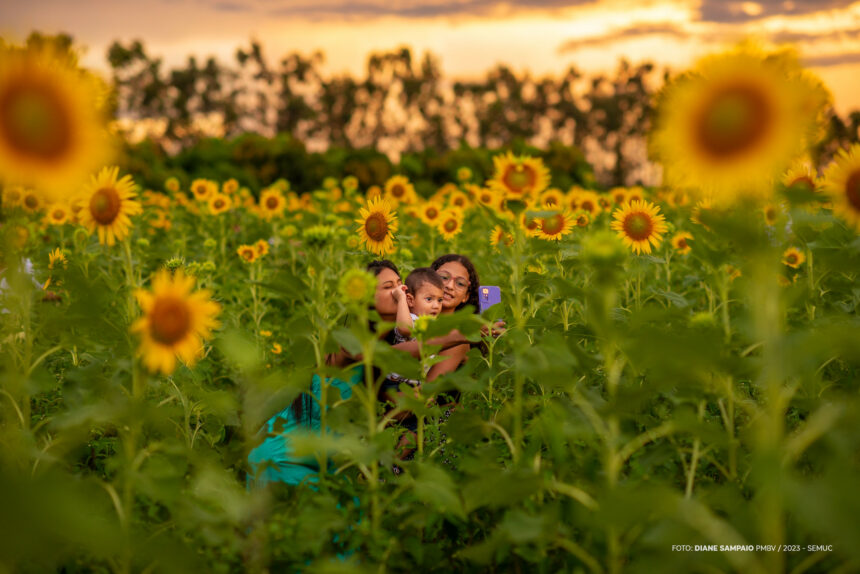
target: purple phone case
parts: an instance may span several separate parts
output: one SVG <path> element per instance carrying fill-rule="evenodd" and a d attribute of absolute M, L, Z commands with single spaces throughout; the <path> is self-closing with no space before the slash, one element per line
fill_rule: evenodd
<path fill-rule="evenodd" d="M 501 302 L 501 294 L 499 286 L 480 286 L 478 290 L 480 311 L 482 313 L 488 308 L 493 305 Z"/>

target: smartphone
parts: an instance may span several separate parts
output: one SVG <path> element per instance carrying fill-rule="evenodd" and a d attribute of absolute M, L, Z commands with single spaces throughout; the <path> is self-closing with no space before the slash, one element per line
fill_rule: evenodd
<path fill-rule="evenodd" d="M 491 306 L 501 302 L 501 292 L 499 286 L 479 286 L 479 300 L 480 312 L 482 313 Z"/>

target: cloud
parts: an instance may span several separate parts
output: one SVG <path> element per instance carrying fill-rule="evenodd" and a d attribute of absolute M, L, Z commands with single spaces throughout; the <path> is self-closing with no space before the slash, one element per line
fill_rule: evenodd
<path fill-rule="evenodd" d="M 604 35 L 585 38 L 576 38 L 567 41 L 558 48 L 559 53 L 571 52 L 586 48 L 594 48 L 609 45 L 620 40 L 648 36 L 668 36 L 680 39 L 686 39 L 694 35 L 673 23 L 651 23 L 616 29 Z"/>
<path fill-rule="evenodd" d="M 411 0 L 407 2 L 392 2 L 388 0 L 369 0 L 317 2 L 276 0 L 271 2 L 266 2 L 269 14 L 277 16 L 291 16 L 315 19 L 338 18 L 372 18 L 390 16 L 409 18 L 427 18 L 451 16 L 479 16 L 527 11 L 562 9 L 578 5 L 594 4 L 597 0 L 537 0 L 504 2 L 497 0 Z"/>
<path fill-rule="evenodd" d="M 785 30 L 773 33 L 769 36 L 772 41 L 779 43 L 813 43 L 829 41 L 835 41 L 856 40 L 860 34 L 860 28 L 836 30 L 826 32 L 811 33 L 803 32 L 795 32 Z"/>
<path fill-rule="evenodd" d="M 701 0 L 699 19 L 706 22 L 739 23 L 752 21 L 776 15 L 784 15 L 797 16 L 834 9 L 844 8 L 852 4 L 857 0 L 758 0 L 754 1 L 742 0 Z"/>
<path fill-rule="evenodd" d="M 817 68 L 830 67 L 848 64 L 860 63 L 860 53 L 854 52 L 846 52 L 846 53 L 818 56 L 803 58 L 804 65 Z"/>
<path fill-rule="evenodd" d="M 218 2 L 212 5 L 214 9 L 219 12 L 227 12 L 231 13 L 242 12 L 248 12 L 252 9 L 246 4 L 241 4 L 230 2 Z"/>

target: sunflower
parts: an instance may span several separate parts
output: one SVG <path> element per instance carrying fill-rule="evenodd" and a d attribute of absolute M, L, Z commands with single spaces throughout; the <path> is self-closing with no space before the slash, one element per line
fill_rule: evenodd
<path fill-rule="evenodd" d="M 45 218 L 46 223 L 53 225 L 62 225 L 69 221 L 71 213 L 69 207 L 64 203 L 54 203 L 47 208 Z"/>
<path fill-rule="evenodd" d="M 441 205 L 433 201 L 430 201 L 423 204 L 419 210 L 418 215 L 422 221 L 429 225 L 435 225 L 443 213 L 443 209 Z"/>
<path fill-rule="evenodd" d="M 80 69 L 71 53 L 48 42 L 21 48 L 0 44 L 0 174 L 9 183 L 23 183 L 33 186 L 47 202 L 64 200 L 87 179 L 88 175 L 109 160 L 111 151 L 104 110 L 105 86 L 94 76 Z"/>
<path fill-rule="evenodd" d="M 253 245 L 240 245 L 237 250 L 237 253 L 244 262 L 249 263 L 253 263 L 257 258 L 257 251 Z"/>
<path fill-rule="evenodd" d="M 179 180 L 175 177 L 169 177 L 165 182 L 164 186 L 166 190 L 174 194 L 180 191 L 180 184 Z"/>
<path fill-rule="evenodd" d="M 597 202 L 601 209 L 601 212 L 609 210 L 612 207 L 613 201 L 611 197 L 605 194 L 599 194 L 598 197 Z"/>
<path fill-rule="evenodd" d="M 19 186 L 8 186 L 3 189 L 2 196 L 2 203 L 4 208 L 8 209 L 19 206 L 23 200 L 25 191 L 23 187 Z"/>
<path fill-rule="evenodd" d="M 630 203 L 634 201 L 644 201 L 644 189 L 638 186 L 634 186 L 626 190 L 624 203 Z"/>
<path fill-rule="evenodd" d="M 501 197 L 490 188 L 482 187 L 475 193 L 475 201 L 479 204 L 495 210 L 499 208 Z"/>
<path fill-rule="evenodd" d="M 471 180 L 473 175 L 472 170 L 468 167 L 463 166 L 463 167 L 458 168 L 456 175 L 458 181 L 462 182 L 466 182 Z"/>
<path fill-rule="evenodd" d="M 627 202 L 627 189 L 623 187 L 614 187 L 609 192 L 610 196 L 615 205 L 620 206 Z"/>
<path fill-rule="evenodd" d="M 388 200 L 382 197 L 369 202 L 367 206 L 359 209 L 360 218 L 355 220 L 361 226 L 357 229 L 360 238 L 368 250 L 381 256 L 394 250 L 393 238 L 398 226 L 396 214 Z"/>
<path fill-rule="evenodd" d="M 462 231 L 463 215 L 462 211 L 454 209 L 447 209 L 440 217 L 437 223 L 437 229 L 442 236 L 446 241 L 450 241 L 451 239 Z"/>
<path fill-rule="evenodd" d="M 782 213 L 782 210 L 779 205 L 772 203 L 766 203 L 762 208 L 762 214 L 766 225 L 771 226 L 775 225 L 777 221 Z"/>
<path fill-rule="evenodd" d="M 190 187 L 190 190 L 195 198 L 200 201 L 205 201 L 218 192 L 218 185 L 213 181 L 200 178 L 193 181 Z"/>
<path fill-rule="evenodd" d="M 559 240 L 565 235 L 569 234 L 576 224 L 575 219 L 569 211 L 559 211 L 547 216 L 537 218 L 538 224 L 535 235 L 537 237 L 546 240 Z"/>
<path fill-rule="evenodd" d="M 729 52 L 703 58 L 695 69 L 667 85 L 658 97 L 655 127 L 648 142 L 651 155 L 666 166 L 665 177 L 669 184 L 694 189 L 721 202 L 731 202 L 743 196 L 766 197 L 772 190 L 772 178 L 784 171 L 792 159 L 802 154 L 823 113 L 821 109 L 827 99 L 811 97 L 821 90 L 801 68 L 795 55 L 784 51 L 774 58 L 747 43 Z"/>
<path fill-rule="evenodd" d="M 668 231 L 664 216 L 659 213 L 659 207 L 649 202 L 641 201 L 635 201 L 626 204 L 614 212 L 611 228 L 616 231 L 625 244 L 638 254 L 642 252 L 650 254 L 652 246 L 657 248 L 662 240 L 662 235 Z"/>
<path fill-rule="evenodd" d="M 225 194 L 230 195 L 234 194 L 239 188 L 239 183 L 235 178 L 231 178 L 222 184 L 221 192 Z"/>
<path fill-rule="evenodd" d="M 347 194 L 351 193 L 357 190 L 359 186 L 359 181 L 357 177 L 353 175 L 351 175 L 344 177 L 341 183 L 344 190 Z"/>
<path fill-rule="evenodd" d="M 338 288 L 342 301 L 347 304 L 358 305 L 364 305 L 372 301 L 377 283 L 376 278 L 370 273 L 361 269 L 351 269 L 342 276 L 339 282 Z"/>
<path fill-rule="evenodd" d="M 513 235 L 504 230 L 500 225 L 496 225 L 490 233 L 489 237 L 491 246 L 497 249 L 500 244 L 506 246 L 511 246 L 514 240 Z"/>
<path fill-rule="evenodd" d="M 803 252 L 794 247 L 789 247 L 783 254 L 782 262 L 787 266 L 797 269 L 804 263 L 806 258 Z"/>
<path fill-rule="evenodd" d="M 254 244 L 255 252 L 257 257 L 262 257 L 269 253 L 269 244 L 265 239 L 260 239 Z"/>
<path fill-rule="evenodd" d="M 210 292 L 204 289 L 192 292 L 195 280 L 180 269 L 173 274 L 167 270 L 161 270 L 155 276 L 152 283 L 152 292 L 140 288 L 134 293 L 144 314 L 131 325 L 130 331 L 139 335 L 141 340 L 138 352 L 149 371 L 170 374 L 175 370 L 177 355 L 187 366 L 192 366 L 202 354 L 204 340 L 211 338 L 211 331 L 219 325 L 216 318 L 221 308 L 219 304 L 211 300 Z"/>
<path fill-rule="evenodd" d="M 20 205 L 29 213 L 34 213 L 41 210 L 43 206 L 43 203 L 41 198 L 33 189 L 25 191 Z"/>
<path fill-rule="evenodd" d="M 581 191 L 578 195 L 576 210 L 584 211 L 593 217 L 599 215 L 602 209 L 600 204 L 599 197 L 595 192 L 589 191 Z"/>
<path fill-rule="evenodd" d="M 793 164 L 789 170 L 784 173 L 781 179 L 782 184 L 787 188 L 796 188 L 811 192 L 815 192 L 820 191 L 820 182 L 818 176 L 808 163 L 804 161 L 798 161 Z"/>
<path fill-rule="evenodd" d="M 537 236 L 539 223 L 538 218 L 531 213 L 537 210 L 533 207 L 527 207 L 520 216 L 520 224 L 526 235 L 530 237 L 534 237 Z"/>
<path fill-rule="evenodd" d="M 259 208 L 261 216 L 267 220 L 276 217 L 280 217 L 285 209 L 287 204 L 286 200 L 280 190 L 274 187 L 270 187 L 262 192 L 259 201 Z M 296 202 L 301 201 L 297 199 Z"/>
<path fill-rule="evenodd" d="M 730 282 L 732 282 L 736 279 L 740 277 L 742 274 L 741 270 L 729 264 L 724 264 L 723 268 Z"/>
<path fill-rule="evenodd" d="M 382 189 L 377 185 L 371 185 L 367 190 L 366 195 L 366 199 L 368 202 L 374 199 L 380 198 L 382 195 Z"/>
<path fill-rule="evenodd" d="M 400 175 L 396 175 L 389 178 L 386 182 L 384 188 L 384 196 L 390 200 L 393 205 L 404 204 L 413 204 L 418 200 L 413 186 L 407 177 Z"/>
<path fill-rule="evenodd" d="M 591 220 L 590 214 L 584 212 L 580 212 L 576 214 L 575 222 L 576 226 L 583 228 L 588 226 Z"/>
<path fill-rule="evenodd" d="M 68 260 L 63 252 L 60 248 L 56 248 L 49 253 L 49 260 L 48 269 L 51 270 L 59 263 L 65 268 L 66 268 L 68 264 Z"/>
<path fill-rule="evenodd" d="M 825 172 L 823 188 L 832 199 L 834 213 L 841 217 L 858 231 L 860 231 L 860 144 L 855 144 L 848 150 L 841 150 Z"/>
<path fill-rule="evenodd" d="M 710 230 L 710 227 L 702 222 L 701 217 L 703 213 L 709 213 L 713 211 L 713 205 L 711 199 L 706 198 L 697 202 L 692 210 L 690 220 Z"/>
<path fill-rule="evenodd" d="M 218 215 L 227 211 L 232 207 L 232 201 L 230 197 L 223 193 L 215 193 L 209 197 L 207 201 L 210 214 L 214 215 Z"/>
<path fill-rule="evenodd" d="M 162 210 L 157 210 L 154 212 L 156 216 L 148 221 L 148 225 L 153 229 L 163 229 L 166 231 L 171 229 L 172 223 L 168 217 L 166 212 Z"/>
<path fill-rule="evenodd" d="M 78 214 L 81 224 L 91 232 L 97 229 L 100 244 L 114 245 L 116 240 L 122 240 L 128 235 L 131 224 L 129 217 L 143 212 L 140 203 L 134 199 L 136 195 L 136 187 L 130 175 L 126 175 L 119 179 L 119 167 L 104 167 L 97 176 L 93 176 L 82 197 L 78 202 L 81 208 Z"/>
<path fill-rule="evenodd" d="M 561 190 L 557 188 L 551 188 L 546 190 L 540 195 L 538 203 L 542 208 L 550 210 L 555 209 L 560 209 L 565 201 L 565 196 Z"/>
<path fill-rule="evenodd" d="M 694 238 L 691 233 L 682 231 L 675 234 L 671 239 L 672 246 L 679 254 L 686 255 L 691 251 L 691 247 L 688 242 Z"/>
<path fill-rule="evenodd" d="M 458 190 L 449 193 L 448 202 L 451 207 L 456 209 L 463 210 L 469 207 L 472 202 L 468 195 Z"/>
<path fill-rule="evenodd" d="M 503 155 L 497 155 L 493 159 L 495 169 L 493 178 L 488 181 L 488 186 L 510 199 L 522 200 L 541 193 L 549 185 L 550 179 L 549 169 L 545 166 L 540 158 L 532 158 L 525 156 L 514 156 L 511 151 Z"/>
<path fill-rule="evenodd" d="M 281 344 L 277 343 L 278 342 L 273 342 L 272 345 L 271 349 L 270 349 L 273 354 L 281 354 L 283 349 L 282 348 Z"/>

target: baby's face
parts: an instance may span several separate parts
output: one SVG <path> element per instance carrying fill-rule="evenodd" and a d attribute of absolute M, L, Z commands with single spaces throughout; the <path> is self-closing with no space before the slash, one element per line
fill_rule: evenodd
<path fill-rule="evenodd" d="M 441 312 L 444 295 L 444 290 L 429 283 L 424 283 L 411 298 L 411 312 L 418 316 L 427 315 L 437 316 Z"/>

